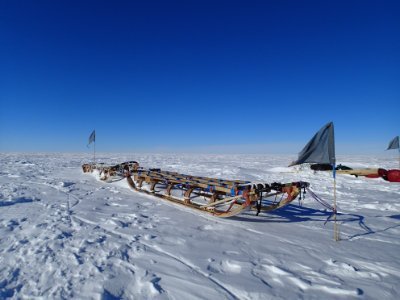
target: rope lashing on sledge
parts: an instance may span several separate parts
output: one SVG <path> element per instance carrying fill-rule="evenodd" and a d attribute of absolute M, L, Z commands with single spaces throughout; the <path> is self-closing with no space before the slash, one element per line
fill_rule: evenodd
<path fill-rule="evenodd" d="M 305 201 L 306 190 L 306 186 L 300 186 L 299 190 L 299 194 L 298 198 L 299 206 L 302 206 L 303 202 L 304 199 Z"/>
<path fill-rule="evenodd" d="M 332 216 L 334 216 L 337 212 L 337 211 L 334 206 L 330 205 L 327 201 L 324 200 L 316 194 L 308 187 L 306 187 L 307 192 L 311 195 L 314 200 L 315 200 L 327 209 L 332 211 L 332 214 L 328 216 L 327 220 L 324 223 L 324 225 L 330 220 Z"/>
<path fill-rule="evenodd" d="M 313 192 L 309 187 L 306 187 L 307 192 L 319 203 L 326 208 L 336 213 L 335 208 L 326 201 L 324 200 Z"/>
<path fill-rule="evenodd" d="M 256 189 L 257 194 L 258 192 L 258 201 L 257 199 L 256 207 L 257 211 L 256 216 L 258 216 L 261 211 L 263 195 L 263 190 L 267 189 L 267 187 L 269 192 L 270 190 L 269 185 L 265 184 L 265 186 L 264 186 L 261 184 L 257 184 Z"/>

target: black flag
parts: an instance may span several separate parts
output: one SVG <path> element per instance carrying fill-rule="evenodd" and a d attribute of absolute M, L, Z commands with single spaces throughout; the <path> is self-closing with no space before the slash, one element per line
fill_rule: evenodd
<path fill-rule="evenodd" d="M 333 122 L 330 122 L 321 128 L 308 143 L 299 154 L 298 159 L 290 164 L 290 166 L 306 163 L 318 163 L 329 164 L 334 165 L 336 161 L 335 156 L 334 128 Z"/>
<path fill-rule="evenodd" d="M 93 142 L 95 142 L 95 130 L 92 130 L 94 131 L 90 134 L 89 138 L 89 142 L 88 145 L 89 145 Z"/>
<path fill-rule="evenodd" d="M 399 149 L 399 136 L 397 136 L 392 140 L 391 140 L 387 149 L 385 150 L 395 149 Z"/>

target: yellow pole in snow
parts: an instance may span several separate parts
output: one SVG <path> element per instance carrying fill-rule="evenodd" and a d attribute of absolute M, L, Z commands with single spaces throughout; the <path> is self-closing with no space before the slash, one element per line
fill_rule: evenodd
<path fill-rule="evenodd" d="M 336 163 L 335 163 L 332 165 L 333 169 L 333 180 L 334 178 L 333 187 L 333 195 L 334 199 L 333 203 L 334 211 L 334 239 L 335 241 L 339 241 L 340 239 L 339 224 L 337 222 L 337 213 L 336 194 Z"/>

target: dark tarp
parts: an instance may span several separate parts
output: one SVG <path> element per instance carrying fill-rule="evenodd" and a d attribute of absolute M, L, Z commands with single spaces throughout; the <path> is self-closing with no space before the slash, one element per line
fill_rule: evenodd
<path fill-rule="evenodd" d="M 388 147 L 387 150 L 394 149 L 398 149 L 399 147 L 399 136 L 397 136 L 392 140 L 390 141 L 392 142 L 390 142 Z"/>
<path fill-rule="evenodd" d="M 333 166 L 330 164 L 312 164 L 310 167 L 311 170 L 318 171 L 324 171 L 333 170 Z M 336 168 L 336 170 L 352 170 L 352 168 L 345 166 L 341 164 L 339 164 Z"/>
<path fill-rule="evenodd" d="M 334 126 L 332 121 L 321 128 L 308 143 L 299 154 L 298 159 L 290 164 L 290 166 L 306 163 L 320 163 L 334 165 L 335 163 L 335 155 L 334 132 Z"/>

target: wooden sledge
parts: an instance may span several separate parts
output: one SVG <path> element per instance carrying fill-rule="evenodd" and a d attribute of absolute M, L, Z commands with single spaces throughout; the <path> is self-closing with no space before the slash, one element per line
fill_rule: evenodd
<path fill-rule="evenodd" d="M 162 171 L 159 169 L 145 169 L 140 167 L 136 161 L 131 161 L 112 166 L 105 166 L 101 164 L 84 164 L 82 167 L 84 173 L 96 171 L 100 173 L 100 179 L 107 182 L 116 181 L 126 178 L 128 185 L 135 191 L 147 194 L 212 215 L 223 218 L 235 216 L 247 210 L 257 210 L 257 215 L 262 211 L 266 212 L 280 208 L 292 202 L 305 188 L 310 184 L 306 182 L 275 183 L 270 184 L 264 183 L 259 183 L 255 184 L 248 181 L 238 180 L 227 180 L 223 179 L 189 175 L 168 171 Z M 274 197 L 274 201 L 270 204 L 266 205 L 264 200 L 272 197 Z"/>

